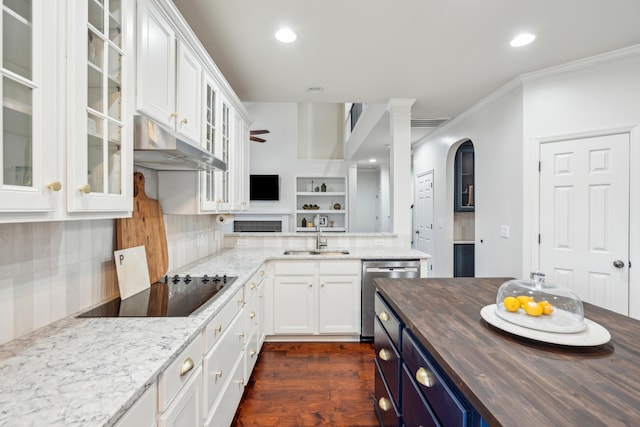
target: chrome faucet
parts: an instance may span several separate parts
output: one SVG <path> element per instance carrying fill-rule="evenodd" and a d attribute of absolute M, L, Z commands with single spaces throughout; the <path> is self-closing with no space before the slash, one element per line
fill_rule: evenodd
<path fill-rule="evenodd" d="M 322 237 L 322 231 L 320 226 L 319 225 L 319 215 L 316 215 L 315 221 L 316 231 L 317 232 L 316 237 L 316 249 L 319 250 L 326 248 L 327 248 L 327 241 L 326 237 Z"/>

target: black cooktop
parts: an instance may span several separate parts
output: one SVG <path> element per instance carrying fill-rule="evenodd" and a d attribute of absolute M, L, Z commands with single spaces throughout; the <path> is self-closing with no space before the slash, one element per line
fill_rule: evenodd
<path fill-rule="evenodd" d="M 201 277 L 180 276 L 176 275 L 171 278 L 165 276 L 164 280 L 153 284 L 147 289 L 124 300 L 117 298 L 99 306 L 78 316 L 82 318 L 97 317 L 183 317 L 188 316 L 206 303 L 214 300 L 224 288 L 234 282 L 237 277 L 220 276 L 216 275 L 211 277 L 205 275 Z"/>

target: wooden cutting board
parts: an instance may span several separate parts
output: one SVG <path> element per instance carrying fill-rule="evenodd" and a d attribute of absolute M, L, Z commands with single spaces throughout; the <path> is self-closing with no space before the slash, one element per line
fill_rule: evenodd
<path fill-rule="evenodd" d="M 137 172 L 133 176 L 134 184 L 134 203 L 132 217 L 116 219 L 117 249 L 119 250 L 143 245 L 145 247 L 150 283 L 158 282 L 168 271 L 168 255 L 166 234 L 161 206 L 157 200 L 148 198 L 145 192 L 145 179 L 143 173 Z"/>

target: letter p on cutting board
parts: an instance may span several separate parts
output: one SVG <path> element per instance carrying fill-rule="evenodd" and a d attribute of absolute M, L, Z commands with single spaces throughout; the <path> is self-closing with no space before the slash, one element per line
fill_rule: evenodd
<path fill-rule="evenodd" d="M 144 290 L 150 287 L 150 278 L 149 274 L 146 254 L 144 245 L 135 247 L 114 251 L 114 255 L 121 299 L 123 300 Z"/>

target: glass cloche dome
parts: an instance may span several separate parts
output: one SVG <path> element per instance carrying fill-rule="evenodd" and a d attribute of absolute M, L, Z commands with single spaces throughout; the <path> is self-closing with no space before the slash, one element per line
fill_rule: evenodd
<path fill-rule="evenodd" d="M 583 331 L 586 327 L 582 301 L 575 293 L 568 289 L 545 281 L 545 274 L 537 272 L 532 272 L 529 280 L 511 280 L 504 283 L 499 288 L 496 299 L 496 315 L 507 321 L 520 326 L 548 332 L 563 333 L 574 333 Z"/>

